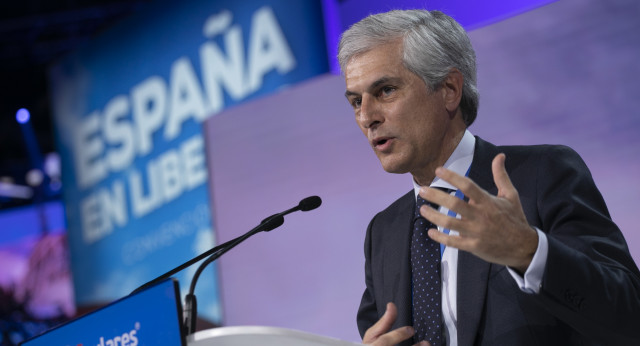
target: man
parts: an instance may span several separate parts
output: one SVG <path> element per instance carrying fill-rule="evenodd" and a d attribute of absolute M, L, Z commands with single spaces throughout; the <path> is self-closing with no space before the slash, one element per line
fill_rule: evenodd
<path fill-rule="evenodd" d="M 370 16 L 355 24 L 342 35 L 338 55 L 346 83 L 346 96 L 355 111 L 356 120 L 386 171 L 392 173 L 412 173 L 415 188 L 375 216 L 368 227 L 365 243 L 365 271 L 366 287 L 358 314 L 358 324 L 364 343 L 379 345 L 420 343 L 434 345 L 640 345 L 640 272 L 631 257 L 622 234 L 613 222 L 585 164 L 573 150 L 562 146 L 513 146 L 497 147 L 472 135 L 467 129 L 475 120 L 479 99 L 476 87 L 475 54 L 463 27 L 439 11 L 392 11 Z M 417 208 L 415 199 L 431 203 Z"/>

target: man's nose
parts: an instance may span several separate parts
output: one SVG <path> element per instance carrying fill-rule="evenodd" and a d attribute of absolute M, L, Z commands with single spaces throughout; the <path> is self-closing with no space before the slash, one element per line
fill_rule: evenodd
<path fill-rule="evenodd" d="M 383 118 L 378 104 L 374 98 L 368 95 L 364 95 L 361 101 L 359 121 L 361 126 L 366 129 L 374 127 L 378 125 L 383 122 Z"/>

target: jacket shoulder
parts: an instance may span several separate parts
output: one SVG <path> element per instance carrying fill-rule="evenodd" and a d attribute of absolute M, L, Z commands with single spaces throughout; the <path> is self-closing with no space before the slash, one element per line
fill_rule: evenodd
<path fill-rule="evenodd" d="M 414 190 L 411 190 L 396 200 L 383 210 L 376 214 L 373 220 L 380 219 L 385 219 L 392 218 L 397 216 L 399 210 L 406 210 L 412 207 L 415 203 L 415 199 Z"/>

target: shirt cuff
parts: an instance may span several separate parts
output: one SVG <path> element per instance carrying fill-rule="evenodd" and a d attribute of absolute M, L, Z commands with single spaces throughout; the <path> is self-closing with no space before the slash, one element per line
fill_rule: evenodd
<path fill-rule="evenodd" d="M 507 267 L 508 271 L 522 291 L 527 293 L 536 294 L 540 292 L 542 283 L 542 279 L 546 265 L 548 254 L 548 240 L 545 233 L 537 228 L 535 228 L 538 234 L 538 246 L 531 262 L 523 277 L 511 268 Z"/>

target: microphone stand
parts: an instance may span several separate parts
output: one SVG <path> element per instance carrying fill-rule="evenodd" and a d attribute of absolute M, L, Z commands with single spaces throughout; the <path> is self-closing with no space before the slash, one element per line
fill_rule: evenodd
<path fill-rule="evenodd" d="M 255 228 L 241 236 L 234 239 L 227 243 L 229 244 L 213 254 L 199 265 L 191 281 L 189 292 L 185 297 L 184 322 L 187 329 L 187 335 L 194 333 L 196 328 L 197 310 L 197 301 L 194 293 L 196 284 L 199 277 L 206 266 L 214 261 L 225 253 L 253 235 L 262 231 L 270 231 L 280 226 L 284 223 L 284 217 L 278 213 L 262 221 L 261 225 Z"/>
<path fill-rule="evenodd" d="M 267 229 L 267 226 L 271 226 L 271 224 L 268 225 L 265 223 L 278 214 L 272 216 L 265 219 L 257 226 L 244 235 L 235 238 L 217 246 L 174 268 L 137 288 L 129 294 L 134 294 L 152 286 L 170 277 L 174 274 L 199 261 L 226 248 L 226 247 L 239 240 L 241 241 L 248 238 L 247 233 L 252 235 L 261 231 L 269 231 L 280 226 L 283 222 L 271 228 Z"/>
<path fill-rule="evenodd" d="M 185 319 L 184 323 L 187 330 L 187 335 L 195 332 L 195 328 L 197 315 L 197 301 L 194 293 L 197 280 L 206 266 L 237 245 L 256 233 L 264 231 L 270 231 L 280 226 L 284 223 L 284 215 L 297 211 L 307 211 L 315 209 L 321 205 L 322 202 L 319 196 L 311 196 L 302 200 L 298 205 L 283 212 L 272 215 L 261 221 L 259 225 L 243 235 L 226 242 L 207 251 L 152 280 L 135 289 L 130 295 L 139 292 L 156 284 L 168 278 L 174 274 L 195 263 L 209 256 L 197 269 L 191 282 L 190 288 L 189 292 L 185 298 Z"/>
<path fill-rule="evenodd" d="M 184 311 L 185 317 L 185 327 L 187 330 L 187 335 L 194 333 L 196 328 L 197 310 L 197 301 L 194 292 L 197 281 L 201 273 L 207 265 L 211 263 L 228 251 L 252 235 L 261 231 L 269 231 L 283 224 L 284 220 L 284 216 L 297 211 L 308 211 L 318 208 L 322 202 L 320 197 L 316 196 L 311 196 L 304 199 L 296 206 L 282 212 L 273 215 L 263 220 L 260 225 L 264 225 L 264 230 L 259 226 L 240 237 L 236 238 L 229 242 L 229 245 L 223 248 L 204 261 L 197 269 L 191 282 L 189 293 L 185 297 L 185 307 Z"/>

